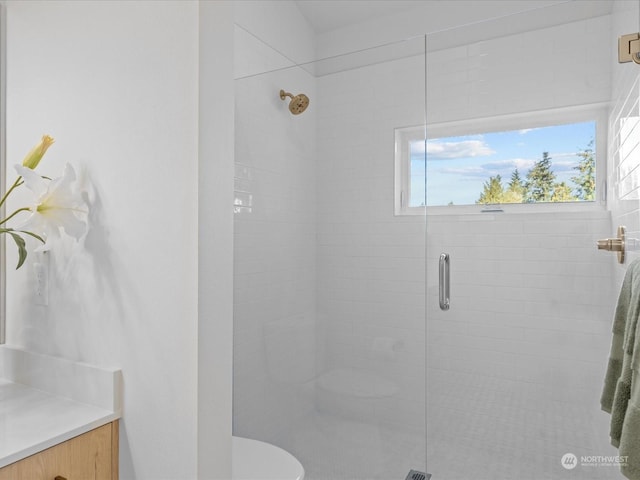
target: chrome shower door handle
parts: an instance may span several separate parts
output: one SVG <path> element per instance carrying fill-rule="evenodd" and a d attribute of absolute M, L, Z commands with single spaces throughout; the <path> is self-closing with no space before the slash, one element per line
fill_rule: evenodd
<path fill-rule="evenodd" d="M 441 253 L 439 260 L 439 305 L 441 310 L 446 311 L 450 309 L 450 256 L 446 253 Z"/>

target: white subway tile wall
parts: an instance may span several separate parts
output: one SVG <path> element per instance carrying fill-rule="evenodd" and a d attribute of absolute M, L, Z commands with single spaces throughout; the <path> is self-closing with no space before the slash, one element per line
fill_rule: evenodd
<path fill-rule="evenodd" d="M 421 217 L 394 217 L 394 127 L 424 124 L 424 56 L 417 56 L 337 73 L 318 78 L 318 94 L 322 100 L 318 108 L 318 192 L 322 192 L 318 197 L 318 317 L 326 333 L 326 353 L 323 364 L 327 371 L 348 368 L 375 374 L 395 384 L 398 393 L 373 403 L 369 420 L 372 425 L 392 425 L 402 429 L 424 432 L 425 396 L 425 219 Z M 381 338 L 397 340 L 396 348 L 385 355 L 377 347 Z M 424 439 L 418 439 L 418 444 L 424 445 Z"/>
<path fill-rule="evenodd" d="M 636 65 L 630 63 L 618 64 L 617 59 L 613 59 L 612 84 L 612 105 L 609 121 L 608 188 L 608 201 L 612 216 L 612 224 L 609 236 L 614 236 L 618 225 L 627 226 L 627 236 L 631 238 L 640 238 L 640 168 L 640 106 L 640 72 Z M 636 2 L 616 2 L 612 19 L 612 31 L 617 35 L 635 32 L 637 28 L 638 11 L 639 7 Z M 626 265 L 615 265 L 615 285 L 621 285 Z M 638 251 L 631 251 L 628 255 L 628 263 L 638 257 Z"/>
<path fill-rule="evenodd" d="M 610 38 L 610 16 L 604 16 L 510 36 L 497 38 L 459 47 L 429 53 L 427 69 L 427 119 L 430 124 L 474 118 L 480 119 L 493 116 L 521 112 L 530 112 L 567 106 L 582 105 L 609 101 L 611 93 L 610 82 L 612 52 L 616 52 Z M 427 44 L 440 43 L 427 37 Z M 443 34 L 456 36 L 455 31 Z"/>

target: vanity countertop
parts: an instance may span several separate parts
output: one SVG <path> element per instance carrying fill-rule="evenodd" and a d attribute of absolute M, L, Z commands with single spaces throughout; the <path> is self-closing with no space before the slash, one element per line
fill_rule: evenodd
<path fill-rule="evenodd" d="M 117 413 L 94 406 L 85 404 L 66 398 L 58 396 L 27 386 L 0 379 L 0 468 L 103 425 L 119 418 Z"/>
<path fill-rule="evenodd" d="M 0 346 L 0 468 L 22 459 L 120 418 L 120 370 L 103 369 L 58 358 L 30 353 L 5 346 Z"/>

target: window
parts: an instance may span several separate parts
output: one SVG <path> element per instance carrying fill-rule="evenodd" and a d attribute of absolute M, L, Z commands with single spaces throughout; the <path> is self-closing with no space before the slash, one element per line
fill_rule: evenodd
<path fill-rule="evenodd" d="M 476 212 L 490 205 L 508 206 L 512 209 L 540 209 L 545 204 L 552 209 L 598 204 L 605 199 L 595 186 L 604 177 L 604 140 L 606 136 L 605 109 L 577 109 L 459 122 L 445 125 L 421 126 L 396 129 L 396 183 L 395 214 L 424 214 L 426 206 L 435 213 L 451 213 Z"/>

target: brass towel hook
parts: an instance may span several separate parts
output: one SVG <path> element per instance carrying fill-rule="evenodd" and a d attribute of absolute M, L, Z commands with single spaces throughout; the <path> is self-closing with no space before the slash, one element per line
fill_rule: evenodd
<path fill-rule="evenodd" d="M 617 238 L 602 239 L 597 241 L 597 249 L 602 250 L 617 252 L 618 262 L 621 264 L 623 264 L 625 260 L 625 250 L 626 228 L 625 226 L 619 226 L 617 230 Z"/>
<path fill-rule="evenodd" d="M 635 62 L 636 64 L 640 64 L 640 33 L 629 34 L 620 36 L 618 40 L 618 59 L 619 63 Z"/>

